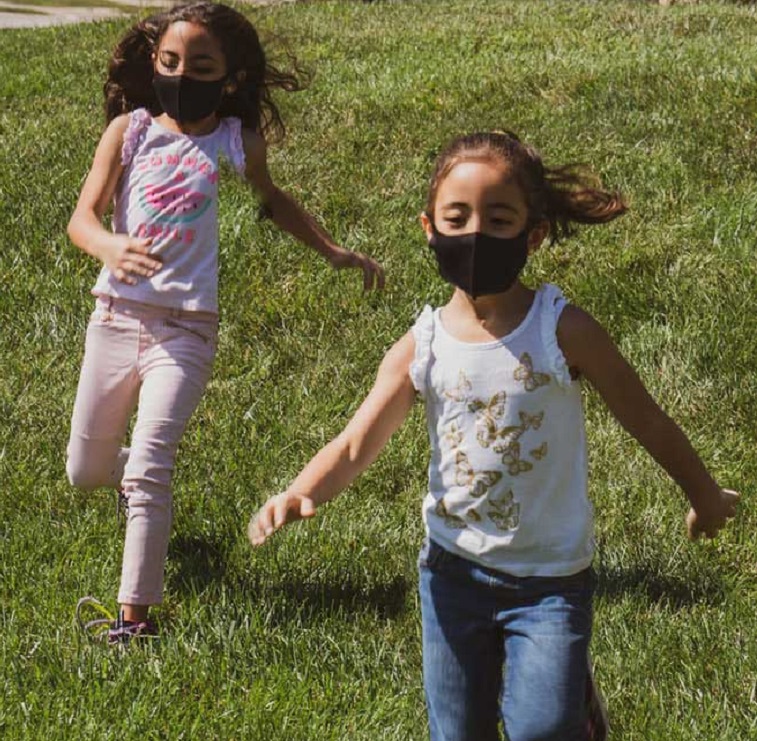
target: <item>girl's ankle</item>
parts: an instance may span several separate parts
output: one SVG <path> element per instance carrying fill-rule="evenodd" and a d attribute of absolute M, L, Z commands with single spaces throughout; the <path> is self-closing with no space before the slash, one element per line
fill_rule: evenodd
<path fill-rule="evenodd" d="M 145 622 L 148 618 L 149 606 L 141 605 L 130 605 L 124 604 L 120 606 L 121 618 L 123 620 L 131 622 Z"/>

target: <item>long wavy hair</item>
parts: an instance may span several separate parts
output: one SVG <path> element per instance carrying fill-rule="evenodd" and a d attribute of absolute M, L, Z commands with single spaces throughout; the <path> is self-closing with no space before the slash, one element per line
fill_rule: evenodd
<path fill-rule="evenodd" d="M 143 106 L 156 116 L 163 112 L 153 89 L 153 57 L 167 28 L 175 22 L 184 21 L 203 25 L 219 42 L 226 61 L 228 76 L 237 79 L 237 88 L 232 94 L 224 94 L 218 113 L 219 117 L 239 116 L 243 126 L 261 134 L 270 140 L 280 140 L 285 134 L 285 126 L 271 93 L 277 87 L 289 92 L 304 88 L 304 74 L 293 57 L 288 58 L 295 71 L 283 71 L 271 64 L 262 47 L 257 31 L 244 15 L 230 7 L 205 0 L 200 0 L 177 5 L 166 11 L 144 19 L 131 28 L 116 46 L 109 64 L 107 80 L 104 86 L 106 118 L 108 122 L 122 114 Z"/>
<path fill-rule="evenodd" d="M 513 132 L 498 131 L 475 133 L 458 137 L 451 141 L 438 156 L 430 184 L 426 208 L 427 215 L 432 219 L 439 186 L 454 166 L 461 162 L 474 160 L 499 161 L 507 165 L 511 174 L 524 194 L 528 211 L 527 229 L 545 220 L 548 224 L 551 243 L 558 242 L 574 233 L 577 224 L 595 224 L 609 222 L 626 212 L 627 206 L 620 192 L 604 190 L 598 177 L 581 165 L 546 167 L 538 151 L 523 142 Z"/>

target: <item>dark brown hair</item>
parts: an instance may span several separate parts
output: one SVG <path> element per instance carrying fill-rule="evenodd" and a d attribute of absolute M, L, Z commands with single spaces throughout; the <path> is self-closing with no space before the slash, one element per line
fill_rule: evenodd
<path fill-rule="evenodd" d="M 240 118 L 243 126 L 274 140 L 282 138 L 286 132 L 283 121 L 271 95 L 273 89 L 278 88 L 288 91 L 303 89 L 302 72 L 294 59 L 290 59 L 295 72 L 283 72 L 268 61 L 253 24 L 242 13 L 222 4 L 201 0 L 174 6 L 170 9 L 142 20 L 130 29 L 116 46 L 109 65 L 107 80 L 104 87 L 106 116 L 108 123 L 119 115 L 141 107 L 147 108 L 154 116 L 163 112 L 152 87 L 153 69 L 152 55 L 156 52 L 161 38 L 169 26 L 175 22 L 184 21 L 203 25 L 218 41 L 225 57 L 228 76 L 236 78 L 237 88 L 233 93 L 224 95 L 218 113 L 220 117 L 236 116 Z"/>
<path fill-rule="evenodd" d="M 558 167 L 546 167 L 537 151 L 524 143 L 512 132 L 478 132 L 459 137 L 451 141 L 437 158 L 428 193 L 426 213 L 432 219 L 439 186 L 456 164 L 469 160 L 500 161 L 507 165 L 524 195 L 528 210 L 527 229 L 543 221 L 549 224 L 551 242 L 555 243 L 574 233 L 576 224 L 589 224 L 606 223 L 625 213 L 627 206 L 619 192 L 603 190 L 597 177 L 580 165 L 569 165 Z"/>

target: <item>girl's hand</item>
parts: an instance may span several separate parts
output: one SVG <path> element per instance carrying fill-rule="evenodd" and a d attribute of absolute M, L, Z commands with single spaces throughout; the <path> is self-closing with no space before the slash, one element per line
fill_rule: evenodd
<path fill-rule="evenodd" d="M 698 510 L 691 508 L 687 516 L 686 521 L 689 536 L 693 541 L 703 534 L 707 537 L 712 538 L 726 525 L 727 519 L 735 517 L 737 505 L 740 498 L 739 494 L 731 490 L 721 489 L 717 500 L 708 502 L 706 508 L 700 506 Z"/>
<path fill-rule="evenodd" d="M 260 546 L 276 531 L 290 522 L 315 516 L 315 504 L 311 498 L 293 493 L 284 492 L 270 498 L 251 520 L 248 526 L 248 538 L 253 546 Z"/>
<path fill-rule="evenodd" d="M 383 289 L 385 282 L 384 270 L 375 260 L 361 253 L 351 251 L 341 248 L 337 248 L 329 257 L 329 262 L 335 269 L 352 268 L 357 268 L 362 269 L 363 273 L 364 290 L 368 291 L 374 288 Z"/>
<path fill-rule="evenodd" d="M 101 253 L 101 259 L 114 277 L 119 281 L 132 285 L 136 284 L 137 280 L 134 276 L 151 277 L 162 265 L 160 258 L 150 254 L 149 249 L 153 240 L 149 238 L 135 238 L 127 235 L 119 234 L 113 236 Z"/>

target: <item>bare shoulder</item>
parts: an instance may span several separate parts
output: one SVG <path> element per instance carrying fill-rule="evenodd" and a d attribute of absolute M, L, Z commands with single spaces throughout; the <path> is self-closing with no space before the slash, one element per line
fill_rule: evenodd
<path fill-rule="evenodd" d="M 244 177 L 255 189 L 264 200 L 270 198 L 274 191 L 274 185 L 270 177 L 267 166 L 267 147 L 264 137 L 256 131 L 242 127 L 241 134 L 245 159 L 245 170 Z"/>
<path fill-rule="evenodd" d="M 122 142 L 128 126 L 131 114 L 125 113 L 114 118 L 108 125 L 104 133 L 103 138 L 108 137 Z"/>
<path fill-rule="evenodd" d="M 394 387 L 406 386 L 412 389 L 412 382 L 410 376 L 410 367 L 415 355 L 415 341 L 412 331 L 408 331 L 387 351 L 379 367 L 375 383 L 380 386 L 390 385 Z"/>
<path fill-rule="evenodd" d="M 583 371 L 598 358 L 610 351 L 614 350 L 614 344 L 606 331 L 602 326 L 593 316 L 583 309 L 574 305 L 569 305 L 562 311 L 557 328 L 557 335 L 558 343 L 568 364 L 572 368 Z"/>
<path fill-rule="evenodd" d="M 241 134 L 244 151 L 247 159 L 265 160 L 267 147 L 264 137 L 259 133 L 248 128 L 242 127 Z"/>
<path fill-rule="evenodd" d="M 407 373 L 415 355 L 415 340 L 412 330 L 408 330 L 389 350 L 382 361 L 382 367 L 390 368 L 399 373 Z"/>
<path fill-rule="evenodd" d="M 605 332 L 599 323 L 587 312 L 583 309 L 573 304 L 567 304 L 560 315 L 557 328 L 558 340 L 575 341 L 580 341 L 587 336 L 599 331 Z"/>

